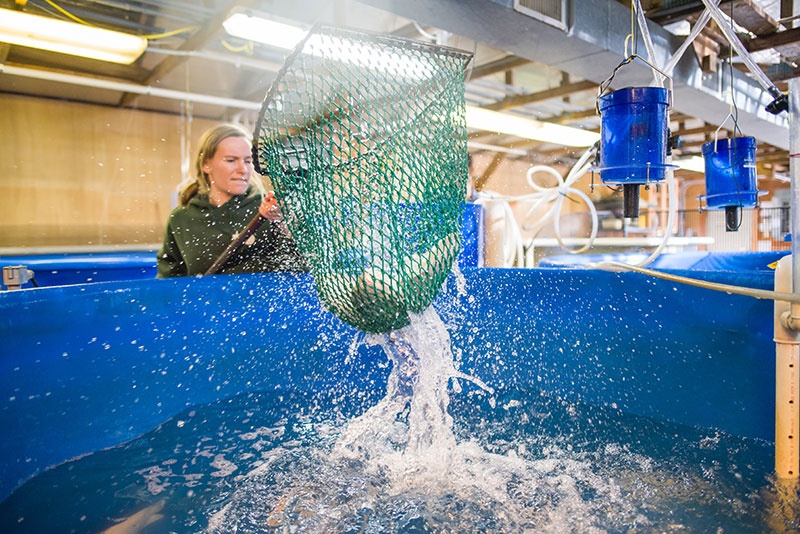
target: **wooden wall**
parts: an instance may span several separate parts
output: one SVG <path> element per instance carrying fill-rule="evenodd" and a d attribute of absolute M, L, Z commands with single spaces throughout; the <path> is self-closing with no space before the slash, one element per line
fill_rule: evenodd
<path fill-rule="evenodd" d="M 180 116 L 4 94 L 0 96 L 0 247 L 94 246 L 159 244 L 162 240 L 164 224 L 174 202 L 176 186 L 181 182 L 182 145 L 185 134 L 191 141 L 191 159 L 200 135 L 212 122 L 202 120 L 185 120 Z"/>

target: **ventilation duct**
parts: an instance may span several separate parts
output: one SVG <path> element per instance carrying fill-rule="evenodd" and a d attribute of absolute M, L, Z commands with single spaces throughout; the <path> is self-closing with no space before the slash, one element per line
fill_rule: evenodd
<path fill-rule="evenodd" d="M 567 0 L 514 0 L 514 10 L 522 14 L 526 15 L 563 30 L 567 31 Z"/>

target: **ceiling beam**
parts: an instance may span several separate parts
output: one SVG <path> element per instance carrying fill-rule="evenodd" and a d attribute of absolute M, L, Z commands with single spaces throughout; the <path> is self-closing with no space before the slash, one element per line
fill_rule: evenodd
<path fill-rule="evenodd" d="M 702 12 L 705 8 L 704 4 L 700 1 L 695 1 L 686 3 L 674 5 L 667 7 L 663 7 L 663 2 L 659 2 L 659 7 L 646 9 L 646 17 L 660 25 L 665 25 L 687 19 L 697 15 Z"/>
<path fill-rule="evenodd" d="M 773 19 L 756 3 L 752 0 L 733 0 L 733 10 L 734 18 L 739 25 L 757 35 L 777 31 L 778 23 Z M 660 7 L 646 10 L 647 18 L 661 25 L 665 25 L 690 18 L 699 14 L 706 8 L 702 1 L 698 0 L 668 7 Z M 731 0 L 724 0 L 717 5 L 728 16 L 731 12 Z"/>
<path fill-rule="evenodd" d="M 762 7 L 753 0 L 734 0 L 733 5 L 728 1 L 720 2 L 720 10 L 729 15 L 732 13 L 734 21 L 741 26 L 755 35 L 763 35 L 776 32 L 779 28 L 777 21 L 770 16 Z"/>
<path fill-rule="evenodd" d="M 800 40 L 800 27 L 757 37 L 749 40 L 742 41 L 748 51 L 753 52 L 774 48 L 778 48 L 782 45 L 795 44 Z"/>
<path fill-rule="evenodd" d="M 590 118 L 598 117 L 598 112 L 594 107 L 586 110 L 571 112 L 565 112 L 559 115 L 546 118 L 544 121 L 557 124 L 566 125 L 585 119 Z"/>
<path fill-rule="evenodd" d="M 473 69 L 470 75 L 470 79 L 476 79 L 492 75 L 501 72 L 505 72 L 532 63 L 528 60 L 514 55 L 509 55 L 497 60 L 477 66 Z"/>
<path fill-rule="evenodd" d="M 523 95 L 513 95 L 491 104 L 482 107 L 488 109 L 497 111 L 526 105 L 532 103 L 568 96 L 579 92 L 598 89 L 598 84 L 587 80 L 563 85 L 544 91 Z"/>
<path fill-rule="evenodd" d="M 703 125 L 703 126 L 692 128 L 679 129 L 671 132 L 672 135 L 685 136 L 704 134 L 710 134 L 716 131 L 717 127 L 713 125 Z M 722 128 L 722 130 L 727 136 L 728 128 Z"/>
<path fill-rule="evenodd" d="M 216 35 L 231 11 L 237 7 L 248 7 L 253 0 L 234 0 L 229 2 L 212 17 L 207 24 L 194 31 L 177 49 L 182 52 L 194 52 L 201 48 Z M 187 61 L 189 55 L 170 55 L 160 62 L 141 83 L 146 86 L 155 85 L 163 77 Z M 120 103 L 121 107 L 129 107 L 140 95 L 133 93 L 124 93 L 121 98 Z"/>

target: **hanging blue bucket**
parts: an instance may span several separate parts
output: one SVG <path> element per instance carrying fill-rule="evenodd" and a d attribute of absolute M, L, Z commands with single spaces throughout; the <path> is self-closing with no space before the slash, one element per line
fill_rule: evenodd
<path fill-rule="evenodd" d="M 601 136 L 600 165 L 595 169 L 600 171 L 602 181 L 611 184 L 642 184 L 663 181 L 666 169 L 676 167 L 665 163 L 666 159 L 669 133 L 668 110 L 670 103 L 670 93 L 667 89 L 656 87 L 636 87 L 617 90 L 599 97 L 599 109 L 601 116 Z"/>
<path fill-rule="evenodd" d="M 756 182 L 757 177 L 756 168 L 756 140 L 752 137 L 737 137 L 718 140 L 714 142 L 705 143 L 702 147 L 705 164 L 706 196 L 704 197 L 708 208 L 722 208 L 728 206 L 752 207 L 756 205 L 758 193 Z"/>

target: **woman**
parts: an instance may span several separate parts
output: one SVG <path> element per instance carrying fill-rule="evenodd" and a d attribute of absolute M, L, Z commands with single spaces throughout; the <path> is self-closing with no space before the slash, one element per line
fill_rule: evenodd
<path fill-rule="evenodd" d="M 231 255 L 217 272 L 226 274 L 267 271 L 307 271 L 306 264 L 288 233 L 273 193 L 265 193 L 260 178 L 254 174 L 250 138 L 245 130 L 235 125 L 223 124 L 212 128 L 203 134 L 195 164 L 196 179 L 181 191 L 180 204 L 169 216 L 165 232 L 164 242 L 158 256 L 158 278 L 204 274 L 258 212 L 268 220 Z"/>

